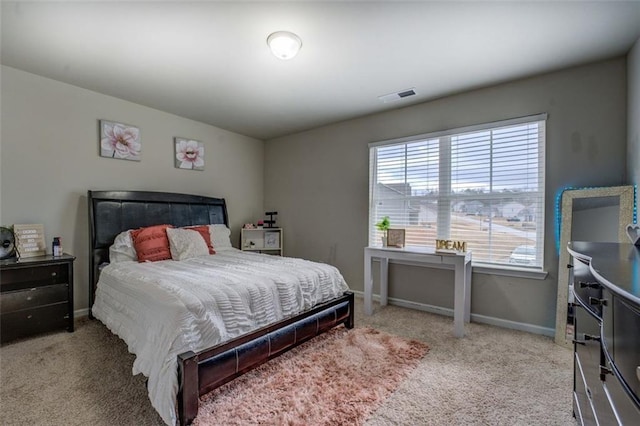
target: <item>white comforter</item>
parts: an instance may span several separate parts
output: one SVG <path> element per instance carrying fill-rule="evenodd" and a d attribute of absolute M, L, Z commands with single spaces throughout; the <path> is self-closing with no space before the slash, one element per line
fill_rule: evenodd
<path fill-rule="evenodd" d="M 102 270 L 97 288 L 95 303 L 92 309 L 93 315 L 127 343 L 129 351 L 137 356 L 133 366 L 133 375 L 141 373 L 148 377 L 148 391 L 152 404 L 167 424 L 176 424 L 175 404 L 178 388 L 176 356 L 188 350 L 198 351 L 308 309 L 319 303 L 335 298 L 348 289 L 342 276 L 337 269 L 329 265 L 298 259 L 243 252 L 229 248 L 220 250 L 217 254 L 180 261 L 171 260 L 149 263 L 124 262 L 108 265 Z"/>

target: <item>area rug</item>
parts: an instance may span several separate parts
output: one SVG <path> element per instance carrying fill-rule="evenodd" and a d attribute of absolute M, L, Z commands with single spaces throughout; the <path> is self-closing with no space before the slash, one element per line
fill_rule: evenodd
<path fill-rule="evenodd" d="M 405 339 L 369 328 L 357 328 L 349 330 L 343 327 L 338 327 L 269 362 L 200 398 L 199 414 L 193 423 L 198 426 L 231 425 L 362 425 L 366 419 L 400 384 L 410 373 L 428 351 L 428 346 L 421 342 Z"/>

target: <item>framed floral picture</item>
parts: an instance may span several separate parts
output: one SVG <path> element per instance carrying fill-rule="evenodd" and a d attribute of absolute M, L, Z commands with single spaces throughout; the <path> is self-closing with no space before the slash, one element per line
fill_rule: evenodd
<path fill-rule="evenodd" d="M 131 125 L 104 120 L 100 120 L 100 156 L 105 157 L 137 161 L 141 161 L 141 149 L 140 132 L 138 128 Z"/>
<path fill-rule="evenodd" d="M 175 168 L 203 171 L 205 166 L 204 157 L 204 147 L 203 143 L 195 140 L 178 137 L 175 137 Z"/>

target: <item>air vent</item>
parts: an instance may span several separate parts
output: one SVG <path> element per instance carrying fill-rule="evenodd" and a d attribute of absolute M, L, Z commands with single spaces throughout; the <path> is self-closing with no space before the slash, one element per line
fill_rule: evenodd
<path fill-rule="evenodd" d="M 415 88 L 409 88 L 411 89 L 406 89 L 399 92 L 389 94 L 380 96 L 379 95 L 378 99 L 385 103 L 393 102 L 404 98 L 412 96 L 416 94 Z"/>

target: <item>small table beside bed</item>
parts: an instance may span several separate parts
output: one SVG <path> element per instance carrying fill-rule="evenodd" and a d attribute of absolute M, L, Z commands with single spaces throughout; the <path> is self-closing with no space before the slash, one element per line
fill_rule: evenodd
<path fill-rule="evenodd" d="M 133 374 L 142 373 L 148 378 L 148 390 L 151 403 L 167 424 L 189 424 L 197 417 L 199 397 L 311 338 L 341 324 L 349 328 L 354 327 L 354 297 L 339 271 L 332 266 L 307 260 L 244 252 L 231 247 L 225 199 L 185 194 L 131 191 L 88 191 L 90 239 L 90 316 L 98 319 L 123 340 L 135 357 Z M 156 228 L 167 224 L 171 250 L 170 257 L 164 260 L 139 262 L 134 242 L 137 230 Z"/>

